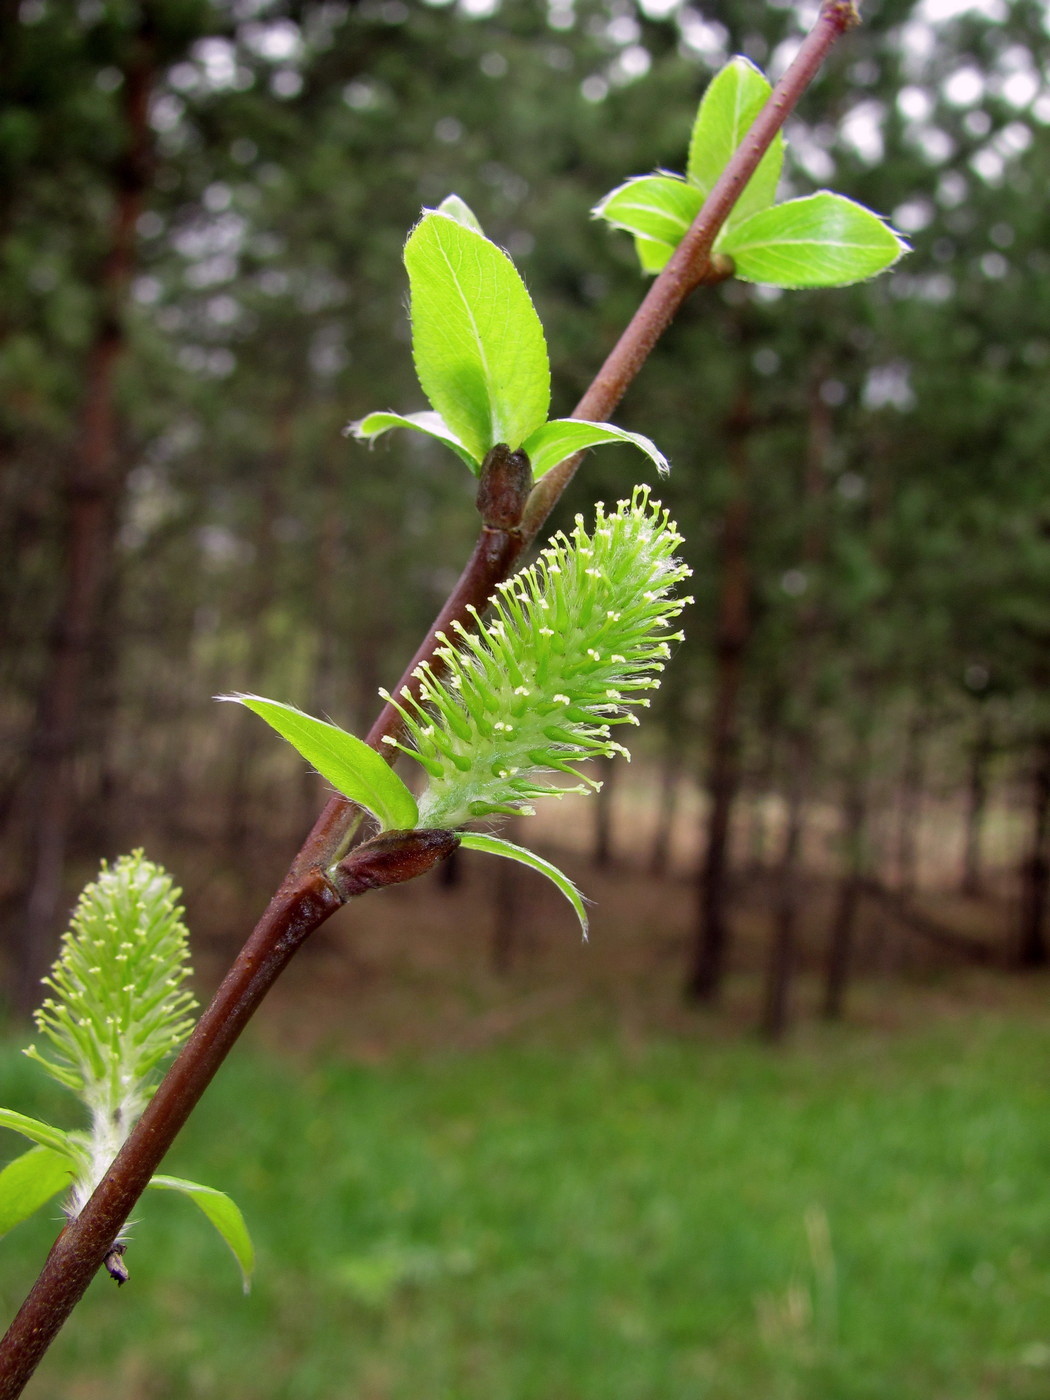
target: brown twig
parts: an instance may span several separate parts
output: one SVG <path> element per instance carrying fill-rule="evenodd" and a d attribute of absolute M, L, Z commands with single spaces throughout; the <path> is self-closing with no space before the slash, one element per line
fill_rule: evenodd
<path fill-rule="evenodd" d="M 0 1400 L 15 1400 L 108 1253 L 122 1225 L 201 1095 L 270 987 L 303 941 L 353 894 L 413 876 L 450 853 L 453 833 L 415 832 L 401 856 L 378 853 L 370 842 L 340 860 L 361 818 L 357 808 L 341 797 L 327 804 L 261 919 L 137 1125 L 81 1214 L 59 1236 L 36 1283 L 0 1345 Z M 601 422 L 612 412 L 686 297 L 701 284 L 723 279 L 732 269 L 710 253 L 718 232 L 767 148 L 837 40 L 858 18 L 850 0 L 824 0 L 817 22 L 700 211 L 694 225 L 647 295 L 573 415 Z M 471 605 L 480 608 L 537 534 L 578 464 L 578 456 L 549 471 L 531 494 L 519 529 L 484 527 L 466 569 L 396 689 L 412 685 L 414 667 L 434 653 L 438 633 L 467 618 Z M 374 746 L 396 727 L 396 713 L 387 706 L 367 737 Z"/>

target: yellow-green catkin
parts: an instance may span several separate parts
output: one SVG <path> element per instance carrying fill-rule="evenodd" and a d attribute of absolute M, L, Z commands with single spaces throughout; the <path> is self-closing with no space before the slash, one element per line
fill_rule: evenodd
<path fill-rule="evenodd" d="M 674 590 L 691 572 L 673 553 L 682 541 L 666 510 L 642 486 L 610 512 L 597 505 L 594 527 L 588 532 L 580 515 L 571 534 L 554 536 L 535 564 L 505 582 L 490 603 L 491 614 L 485 621 L 475 612 L 475 630 L 458 627 L 455 645 L 446 637 L 438 654 L 445 672 L 440 678 L 427 663 L 418 670 L 419 701 L 404 692 L 396 704 L 406 725 L 408 743 L 396 745 L 424 767 L 430 780 L 419 802 L 421 826 L 453 828 L 488 814 L 531 812 L 530 799 L 598 786 L 573 766 L 590 759 L 628 751 L 611 737 L 613 726 L 638 723 L 637 710 L 647 707 L 672 646 L 683 634 L 668 629 L 691 598 L 678 596 Z M 583 780 L 572 787 L 557 786 L 558 772 Z"/>

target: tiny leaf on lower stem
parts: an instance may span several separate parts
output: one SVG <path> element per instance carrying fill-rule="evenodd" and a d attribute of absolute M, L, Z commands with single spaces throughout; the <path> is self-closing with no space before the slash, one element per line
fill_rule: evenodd
<path fill-rule="evenodd" d="M 241 1271 L 244 1292 L 249 1293 L 254 1265 L 254 1249 L 241 1211 L 234 1201 L 223 1192 L 185 1179 L 160 1174 L 152 1176 L 149 1188 L 179 1192 L 192 1201 L 211 1223 L 232 1252 Z"/>

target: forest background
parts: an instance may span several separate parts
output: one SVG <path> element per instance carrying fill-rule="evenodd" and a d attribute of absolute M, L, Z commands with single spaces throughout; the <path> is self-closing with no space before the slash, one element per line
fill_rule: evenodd
<path fill-rule="evenodd" d="M 0 900 L 8 1004 L 28 1009 L 76 890 L 104 858 L 141 844 L 183 884 L 204 987 L 237 947 L 324 798 L 324 784 L 254 719 L 209 698 L 238 688 L 278 697 L 362 732 L 453 582 L 477 530 L 469 484 L 425 439 L 397 434 L 371 451 L 344 438 L 344 424 L 375 407 L 421 407 L 411 368 L 400 245 L 420 210 L 456 190 L 521 268 L 548 332 L 556 413 L 569 411 L 643 290 L 628 240 L 587 217 L 600 197 L 629 175 L 682 167 L 692 113 L 708 78 L 735 52 L 779 75 L 816 7 L 781 3 L 598 0 L 404 1 L 25 0 L 0 7 L 0 519 L 5 647 L 0 658 Z M 529 837 L 558 856 L 596 900 L 591 947 L 580 950 L 569 917 L 524 875 L 467 864 L 331 922 L 291 975 L 265 1039 L 308 1054 L 482 1048 L 497 1040 L 707 1035 L 695 1004 L 724 1005 L 718 1028 L 756 1024 L 778 1038 L 803 1008 L 842 1015 L 850 976 L 864 978 L 851 1006 L 869 1026 L 918 1020 L 945 993 L 1031 1011 L 1031 994 L 1006 973 L 1045 965 L 1050 826 L 1050 517 L 1047 507 L 1050 219 L 1050 21 L 1037 0 L 872 0 L 789 126 L 788 191 L 835 188 L 887 215 L 914 252 L 870 286 L 791 294 L 730 283 L 695 297 L 657 351 L 618 421 L 657 440 L 674 465 L 658 489 L 685 535 L 697 603 L 628 770 L 608 769 L 601 799 L 566 799 Z M 640 465 L 610 448 L 580 471 L 555 523 L 626 493 Z M 410 1253 L 391 1264 L 393 1287 L 430 1267 Z M 798 1342 L 786 1293 L 765 1321 Z M 820 1290 L 820 1213 L 806 1235 Z"/>
<path fill-rule="evenodd" d="M 680 166 L 698 93 L 727 55 L 742 51 L 777 74 L 797 43 L 806 7 L 740 3 L 709 11 L 674 5 L 169 4 L 25 4 L 4 8 L 2 400 L 5 651 L 0 726 L 6 946 L 14 1004 L 29 1007 L 71 895 L 102 856 L 141 842 L 178 869 L 203 936 L 239 923 L 276 878 L 323 791 L 248 715 L 216 711 L 209 697 L 238 688 L 276 696 L 360 730 L 459 571 L 474 524 L 467 489 L 425 440 L 400 434 L 369 455 L 341 432 L 372 406 L 414 404 L 399 246 L 420 209 L 455 188 L 520 264 L 549 332 L 556 411 L 573 403 L 641 292 L 628 241 L 587 218 L 591 205 L 629 174 Z M 862 899 L 890 940 L 937 942 L 933 912 L 903 908 L 923 887 L 1010 899 L 989 918 L 963 907 L 961 931 L 984 930 L 1005 961 L 1044 964 L 1050 762 L 1044 380 L 1050 347 L 1039 289 L 1048 251 L 1041 191 L 1050 143 L 1044 5 L 975 5 L 874 3 L 824 75 L 821 99 L 792 119 L 788 183 L 799 192 L 829 184 L 887 214 L 915 249 L 889 276 L 859 288 L 788 295 L 734 283 L 696 300 L 660 349 L 623 421 L 659 440 L 675 467 L 662 492 L 685 534 L 699 599 L 638 754 L 643 792 L 617 794 L 613 770 L 595 815 L 566 806 L 563 830 L 593 827 L 594 855 L 698 880 L 696 907 L 681 909 L 682 977 L 701 998 L 721 994 L 740 872 L 774 872 L 772 953 L 743 955 L 744 968 L 770 962 L 765 1020 L 784 1022 L 783 969 L 795 960 L 804 868 L 841 879 L 835 911 L 800 940 L 826 946 L 827 1001 L 840 1001 Z M 621 495 L 638 470 L 626 452 L 593 460 L 563 506 L 562 521 L 597 497 Z"/>

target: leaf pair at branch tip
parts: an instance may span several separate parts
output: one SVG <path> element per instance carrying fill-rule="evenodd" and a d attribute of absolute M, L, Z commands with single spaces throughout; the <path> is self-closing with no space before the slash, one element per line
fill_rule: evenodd
<path fill-rule="evenodd" d="M 549 358 L 541 323 L 522 278 L 505 252 L 484 236 L 476 219 L 459 196 L 449 196 L 437 210 L 427 210 L 410 234 L 403 254 L 410 281 L 413 356 L 419 381 L 432 407 L 418 413 L 375 412 L 349 426 L 351 434 L 369 442 L 392 428 L 405 428 L 431 436 L 456 453 L 476 475 L 490 449 L 500 443 L 526 452 L 536 481 L 567 455 L 609 442 L 626 442 L 639 448 L 664 473 L 668 461 L 647 437 L 610 425 L 575 419 L 548 420 L 551 387 Z"/>
<path fill-rule="evenodd" d="M 791 289 L 843 286 L 869 278 L 889 268 L 910 246 L 882 218 L 856 202 L 828 191 L 774 205 L 784 154 L 784 139 L 778 131 L 714 242 L 712 253 L 731 258 L 736 276 L 742 280 Z M 713 78 L 701 102 L 693 128 L 685 177 L 667 172 L 633 178 L 612 191 L 593 209 L 593 215 L 633 235 L 642 271 L 652 273 L 663 269 L 694 221 L 717 180 L 751 128 L 773 89 L 763 74 L 745 58 L 736 57 Z"/>

